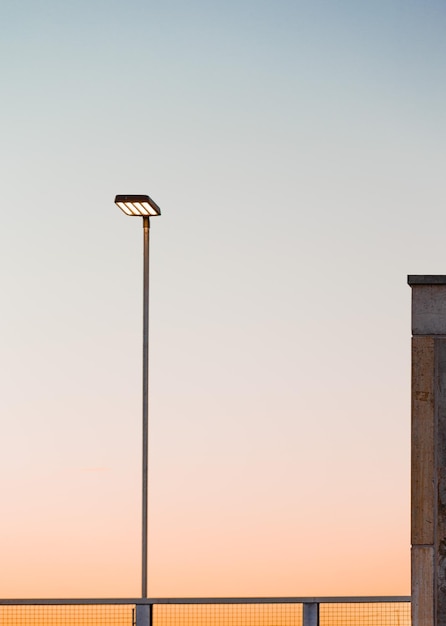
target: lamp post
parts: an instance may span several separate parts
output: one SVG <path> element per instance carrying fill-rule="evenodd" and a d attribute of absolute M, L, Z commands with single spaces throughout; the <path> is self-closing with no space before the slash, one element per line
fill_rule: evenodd
<path fill-rule="evenodd" d="M 161 211 L 157 204 L 147 195 L 116 195 L 115 204 L 126 214 L 130 216 L 138 216 L 143 218 L 144 245 L 143 260 L 143 364 L 142 371 L 143 375 L 142 384 L 142 514 L 142 598 L 147 598 L 147 569 L 148 493 L 148 402 L 149 380 L 149 250 L 150 217 L 160 216 Z"/>

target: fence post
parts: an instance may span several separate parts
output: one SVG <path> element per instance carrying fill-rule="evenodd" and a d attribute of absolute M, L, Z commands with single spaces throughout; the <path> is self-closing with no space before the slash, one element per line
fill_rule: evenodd
<path fill-rule="evenodd" d="M 319 603 L 315 602 L 307 603 L 307 602 L 303 604 L 303 626 L 319 626 Z"/>
<path fill-rule="evenodd" d="M 136 626 L 152 626 L 152 610 L 153 604 L 136 604 Z"/>

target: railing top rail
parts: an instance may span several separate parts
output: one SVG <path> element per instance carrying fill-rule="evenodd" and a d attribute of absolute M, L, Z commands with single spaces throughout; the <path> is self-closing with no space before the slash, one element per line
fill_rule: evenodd
<path fill-rule="evenodd" d="M 96 598 L 32 599 L 0 599 L 0 606 L 5 605 L 99 605 L 154 604 L 170 605 L 175 604 L 274 604 L 339 603 L 362 603 L 411 602 L 411 596 L 329 596 L 313 597 L 214 597 L 196 598 L 192 597 L 182 598 Z"/>

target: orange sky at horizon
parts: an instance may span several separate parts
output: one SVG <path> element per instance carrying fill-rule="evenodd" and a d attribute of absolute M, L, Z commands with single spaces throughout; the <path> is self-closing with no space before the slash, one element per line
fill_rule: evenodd
<path fill-rule="evenodd" d="M 244 510 L 237 504 L 240 516 L 234 515 L 235 505 L 229 502 L 223 520 L 213 501 L 199 512 L 195 503 L 193 515 L 185 510 L 182 520 L 170 518 L 168 510 L 155 515 L 157 501 L 154 497 L 149 544 L 149 597 L 320 596 L 408 595 L 410 591 L 410 553 L 408 544 L 405 559 L 401 558 L 401 531 L 378 511 L 359 510 L 355 519 L 349 510 L 336 509 L 336 503 L 328 497 L 318 511 L 311 505 L 298 514 L 268 507 L 253 501 Z M 135 521 L 135 509 L 116 507 L 111 518 L 90 504 L 89 517 L 78 507 L 77 523 L 69 509 L 47 525 L 48 533 L 42 532 L 41 520 L 34 520 L 41 527 L 34 533 L 30 518 L 15 519 L 8 544 L 1 553 L 8 569 L 0 569 L 0 586 L 3 598 L 36 597 L 138 597 L 140 593 L 140 549 L 138 525 Z M 364 531 L 374 527 L 374 533 Z"/>

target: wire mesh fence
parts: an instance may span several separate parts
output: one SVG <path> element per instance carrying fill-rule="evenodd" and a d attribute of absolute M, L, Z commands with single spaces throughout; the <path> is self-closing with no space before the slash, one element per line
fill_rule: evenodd
<path fill-rule="evenodd" d="M 411 626 L 411 607 L 410 602 L 391 602 L 369 603 L 356 603 L 334 603 L 320 604 L 320 626 Z"/>
<path fill-rule="evenodd" d="M 411 626 L 411 610 L 410 599 L 393 598 L 383 599 L 366 598 L 357 601 L 353 598 L 264 599 L 161 599 L 153 600 L 152 626 Z M 148 626 L 147 622 L 138 625 L 136 607 L 138 599 L 117 601 L 109 600 L 104 602 L 92 600 L 84 601 L 57 600 L 37 601 L 0 601 L 0 626 Z M 318 606 L 318 612 L 305 612 L 304 605 Z M 144 603 L 152 605 L 152 600 Z M 311 621 L 306 623 L 308 615 Z"/>
<path fill-rule="evenodd" d="M 135 610 L 133 605 L 99 605 L 95 604 L 81 605 L 74 604 L 70 605 L 43 605 L 30 604 L 24 605 L 0 606 L 0 626 L 133 626 Z"/>
<path fill-rule="evenodd" d="M 303 603 L 288 603 L 284 602 L 272 604 L 265 603 L 257 604 L 253 602 L 249 604 L 236 604 L 154 605 L 153 610 L 153 626 L 306 626 L 303 613 Z M 319 626 L 411 626 L 411 606 L 409 601 L 399 602 L 339 602 L 319 603 Z"/>
<path fill-rule="evenodd" d="M 282 603 L 278 604 L 213 604 L 179 605 L 164 605 L 160 604 L 153 607 L 153 626 L 302 626 L 302 605 Z"/>

